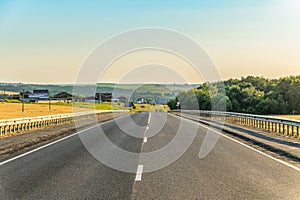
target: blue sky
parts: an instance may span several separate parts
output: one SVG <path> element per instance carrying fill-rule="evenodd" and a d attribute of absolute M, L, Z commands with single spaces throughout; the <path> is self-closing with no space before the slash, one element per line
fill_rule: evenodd
<path fill-rule="evenodd" d="M 185 34 L 197 41 L 207 52 L 218 67 L 222 78 L 238 77 L 248 75 L 255 75 L 271 77 L 276 77 L 300 74 L 300 62 L 298 54 L 300 47 L 300 16 L 298 12 L 300 3 L 295 0 L 250 0 L 240 1 L 236 0 L 190 1 L 169 0 L 163 1 L 154 0 L 144 1 L 132 0 L 114 1 L 76 1 L 0 0 L 0 65 L 4 72 L 0 74 L 0 81 L 15 82 L 74 82 L 81 64 L 91 50 L 107 38 L 124 31 L 140 27 L 158 27 L 172 29 Z M 61 70 L 61 76 L 54 72 Z M 42 76 L 39 71 L 46 73 Z"/>

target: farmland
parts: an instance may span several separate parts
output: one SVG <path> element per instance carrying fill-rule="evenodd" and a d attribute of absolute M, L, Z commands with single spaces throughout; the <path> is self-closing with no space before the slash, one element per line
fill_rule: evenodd
<path fill-rule="evenodd" d="M 49 105 L 47 104 L 27 103 L 28 104 L 24 104 L 25 111 L 24 113 L 24 117 L 28 117 L 41 116 L 57 114 L 72 113 L 73 111 L 77 112 L 81 112 L 96 109 L 106 110 L 115 109 L 122 109 L 122 105 L 115 104 L 111 105 L 110 103 L 95 104 L 89 103 L 79 103 L 75 104 L 76 108 L 77 109 L 74 109 L 71 103 L 56 103 L 51 105 L 51 110 L 49 110 Z M 20 103 L 0 103 L 0 119 L 22 118 L 22 104 Z"/>
<path fill-rule="evenodd" d="M 291 119 L 300 120 L 300 115 L 279 115 L 274 117 L 284 118 Z"/>

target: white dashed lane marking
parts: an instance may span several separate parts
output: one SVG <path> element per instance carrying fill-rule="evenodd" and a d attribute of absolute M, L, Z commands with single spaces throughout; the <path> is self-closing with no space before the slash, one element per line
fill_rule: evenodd
<path fill-rule="evenodd" d="M 142 177 L 143 167 L 143 165 L 138 165 L 137 171 L 136 174 L 135 181 L 141 181 Z"/>

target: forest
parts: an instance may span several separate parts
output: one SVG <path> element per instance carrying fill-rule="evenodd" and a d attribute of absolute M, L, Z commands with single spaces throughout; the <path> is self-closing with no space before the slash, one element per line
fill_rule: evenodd
<path fill-rule="evenodd" d="M 171 109 L 189 109 L 212 110 L 212 108 L 218 109 L 224 107 L 226 111 L 254 114 L 300 114 L 300 76 L 291 76 L 278 79 L 269 79 L 262 77 L 249 76 L 238 79 L 230 79 L 225 81 L 212 83 L 203 83 L 200 87 L 185 91 L 179 92 L 175 99 L 170 100 L 168 104 Z M 180 106 L 176 103 L 180 101 Z"/>

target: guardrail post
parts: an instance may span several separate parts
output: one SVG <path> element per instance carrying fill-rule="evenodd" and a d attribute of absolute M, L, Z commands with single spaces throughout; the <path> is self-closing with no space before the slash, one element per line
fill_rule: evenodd
<path fill-rule="evenodd" d="M 296 134 L 295 127 L 296 126 L 292 125 L 292 136 L 294 137 L 298 136 Z"/>
<path fill-rule="evenodd" d="M 278 131 L 279 129 L 278 133 L 281 134 L 282 134 L 282 128 L 281 123 L 278 123 Z"/>

